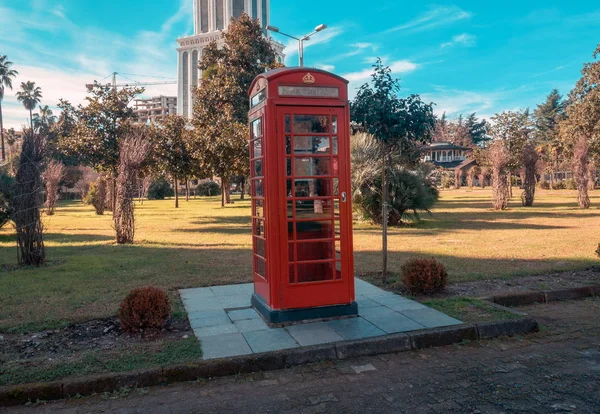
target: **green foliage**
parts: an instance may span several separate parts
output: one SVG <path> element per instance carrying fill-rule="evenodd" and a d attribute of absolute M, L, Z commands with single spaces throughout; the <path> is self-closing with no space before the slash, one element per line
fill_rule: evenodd
<path fill-rule="evenodd" d="M 471 113 L 466 119 L 464 124 L 469 134 L 474 145 L 479 146 L 484 146 L 486 142 L 490 139 L 487 133 L 489 126 L 485 119 L 480 120 L 477 118 L 476 113 Z"/>
<path fill-rule="evenodd" d="M 569 179 L 565 179 L 562 183 L 563 183 L 565 189 L 570 190 L 576 190 L 577 188 L 577 186 L 574 179 L 570 178 Z"/>
<path fill-rule="evenodd" d="M 32 112 L 41 100 L 42 96 L 41 88 L 36 86 L 34 82 L 29 81 L 21 83 L 21 89 L 16 95 L 18 101 L 22 103 L 25 108 L 30 111 L 30 125 L 33 126 L 33 116 Z"/>
<path fill-rule="evenodd" d="M 440 186 L 445 189 L 449 189 L 454 187 L 455 185 L 455 177 L 445 172 L 442 176 Z"/>
<path fill-rule="evenodd" d="M 192 155 L 193 151 L 192 146 L 192 135 L 189 129 L 185 118 L 175 115 L 169 115 L 160 121 L 159 124 L 153 127 L 153 131 L 152 138 L 154 142 L 154 153 L 155 165 L 162 174 L 168 175 L 179 180 L 185 179 L 193 174 L 196 163 Z"/>
<path fill-rule="evenodd" d="M 170 197 L 174 195 L 174 192 L 166 178 L 162 176 L 152 182 L 148 190 L 148 199 L 153 200 L 163 200 L 167 197 Z"/>
<path fill-rule="evenodd" d="M 355 99 L 351 104 L 351 110 L 352 120 L 358 124 L 364 132 L 368 133 L 385 144 L 388 150 L 395 149 L 401 154 L 402 162 L 407 165 L 416 165 L 420 159 L 419 148 L 422 144 L 431 142 L 431 134 L 435 125 L 435 118 L 432 104 L 425 104 L 418 95 L 411 95 L 402 99 L 398 95 L 400 89 L 399 80 L 392 78 L 390 68 L 383 65 L 379 58 L 375 65 L 371 83 L 364 84 L 359 90 Z"/>
<path fill-rule="evenodd" d="M 13 212 L 12 205 L 12 200 L 14 195 L 15 183 L 15 179 L 6 172 L 3 167 L 0 171 L 0 229 L 10 221 Z"/>
<path fill-rule="evenodd" d="M 1 150 L 2 160 L 4 161 L 6 157 L 5 147 L 4 126 L 3 124 L 2 107 L 1 105 L 4 98 L 6 88 L 13 90 L 12 89 L 12 81 L 18 74 L 17 70 L 11 69 L 13 62 L 9 61 L 6 55 L 1 55 L 0 58 L 0 128 Z"/>
<path fill-rule="evenodd" d="M 523 164 L 525 146 L 531 137 L 532 133 L 532 123 L 529 114 L 529 110 L 519 112 L 507 111 L 497 114 L 491 118 L 492 120 L 491 134 L 494 140 L 500 140 L 503 142 L 508 154 L 508 159 L 507 168 L 509 172 L 514 172 L 520 168 Z"/>
<path fill-rule="evenodd" d="M 379 156 L 378 145 L 372 137 L 366 134 L 359 134 L 352 137 L 351 147 L 352 167 L 353 202 L 356 209 L 364 219 L 378 224 L 382 223 L 381 214 L 382 193 L 381 170 L 381 164 L 378 160 Z M 400 165 L 398 156 L 392 154 L 392 165 L 389 169 L 389 181 L 390 207 L 388 223 L 392 225 L 398 224 L 402 219 L 411 218 L 411 212 L 415 219 L 419 219 L 419 211 L 430 212 L 430 208 L 435 204 L 439 195 L 436 188 L 423 171 L 415 170 L 408 170 Z"/>
<path fill-rule="evenodd" d="M 83 201 L 84 204 L 88 205 L 92 205 L 97 192 L 97 183 L 92 181 L 89 185 L 89 189 L 82 201 Z"/>
<path fill-rule="evenodd" d="M 217 183 L 213 181 L 207 181 L 202 183 L 197 187 L 196 191 L 196 195 L 201 196 L 213 196 L 220 195 L 221 193 L 221 188 L 218 183 Z"/>
<path fill-rule="evenodd" d="M 119 164 L 120 143 L 126 134 L 134 117 L 133 108 L 129 105 L 135 96 L 143 92 L 143 88 L 126 87 L 117 90 L 107 85 L 96 83 L 88 86 L 87 106 L 80 105 L 76 108 L 66 101 L 61 101 L 63 113 L 59 121 L 60 135 L 60 147 L 67 156 L 77 157 L 82 163 L 95 169 L 115 175 Z"/>
<path fill-rule="evenodd" d="M 436 260 L 432 258 L 430 259 L 412 259 L 408 261 L 401 267 L 402 273 L 402 281 L 407 290 L 413 295 L 431 294 L 440 291 L 446 287 L 448 278 L 448 274 L 444 265 Z"/>

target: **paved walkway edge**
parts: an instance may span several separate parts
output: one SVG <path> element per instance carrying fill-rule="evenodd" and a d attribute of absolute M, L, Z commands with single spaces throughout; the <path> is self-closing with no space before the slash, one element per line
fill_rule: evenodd
<path fill-rule="evenodd" d="M 554 301 L 581 299 L 589 297 L 600 296 L 600 285 L 589 286 L 555 290 L 532 291 L 521 293 L 500 295 L 485 299 L 500 305 L 509 307 L 529 305 L 537 303 L 546 303 Z"/>
<path fill-rule="evenodd" d="M 276 370 L 311 363 L 406 351 L 443 346 L 469 341 L 530 333 L 538 331 L 538 322 L 531 318 L 527 317 L 514 320 L 436 328 L 351 341 L 341 342 L 245 356 L 206 361 L 190 364 L 121 373 L 113 373 L 63 380 L 47 383 L 37 383 L 0 387 L 0 406 L 10 406 L 39 401 L 52 400 L 110 392 L 124 387 L 137 388 L 193 381 L 201 379 L 227 376 L 260 371 Z"/>

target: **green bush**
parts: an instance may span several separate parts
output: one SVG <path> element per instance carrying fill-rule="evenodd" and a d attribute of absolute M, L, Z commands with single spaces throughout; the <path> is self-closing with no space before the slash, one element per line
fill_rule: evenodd
<path fill-rule="evenodd" d="M 576 190 L 577 188 L 576 184 L 574 180 L 575 179 L 570 178 L 563 181 L 564 183 L 565 189 L 570 190 Z"/>
<path fill-rule="evenodd" d="M 15 180 L 12 176 L 8 175 L 6 171 L 3 168 L 0 172 L 0 228 L 4 227 L 11 219 L 13 210 L 11 205 L 14 193 Z"/>
<path fill-rule="evenodd" d="M 538 185 L 540 189 L 549 190 L 551 188 L 550 183 L 551 182 L 545 181 L 540 181 Z"/>
<path fill-rule="evenodd" d="M 201 196 L 216 196 L 221 194 L 221 189 L 218 183 L 217 183 L 213 181 L 208 181 L 201 183 L 196 189 L 196 195 Z"/>
<path fill-rule="evenodd" d="M 167 197 L 171 197 L 174 196 L 174 192 L 169 183 L 164 177 L 161 177 L 154 181 L 153 181 L 148 190 L 148 199 L 153 200 L 163 200 Z"/>
<path fill-rule="evenodd" d="M 97 191 L 96 188 L 96 182 L 91 182 L 89 185 L 89 189 L 82 201 L 83 201 L 84 204 L 88 205 L 92 205 L 95 196 Z"/>
<path fill-rule="evenodd" d="M 440 184 L 441 188 L 446 189 L 454 188 L 455 184 L 455 178 L 446 173 L 443 173 Z"/>
<path fill-rule="evenodd" d="M 353 137 L 352 142 L 352 165 L 353 203 L 359 214 L 366 220 L 381 224 L 382 192 L 380 152 L 376 142 L 368 135 L 360 134 Z M 412 171 L 402 167 L 398 155 L 392 155 L 391 166 L 388 181 L 390 185 L 390 208 L 388 221 L 389 225 L 396 225 L 403 219 L 412 216 L 419 220 L 419 211 L 430 212 L 430 209 L 438 199 L 439 195 L 438 191 L 434 184 L 428 179 L 429 173 L 424 169 Z"/>
<path fill-rule="evenodd" d="M 554 182 L 553 186 L 552 184 L 552 189 L 557 190 L 562 190 L 566 189 L 566 185 L 565 181 L 556 181 L 558 182 Z"/>

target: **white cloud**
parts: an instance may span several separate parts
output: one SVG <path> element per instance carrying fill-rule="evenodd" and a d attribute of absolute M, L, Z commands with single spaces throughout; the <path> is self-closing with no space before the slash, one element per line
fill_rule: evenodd
<path fill-rule="evenodd" d="M 556 72 L 560 71 L 573 65 L 560 65 L 550 70 L 539 73 L 532 75 L 532 78 L 534 78 L 542 76 Z"/>
<path fill-rule="evenodd" d="M 466 33 L 462 33 L 462 34 L 454 36 L 451 41 L 440 44 L 441 48 L 447 48 L 452 47 L 458 45 L 466 46 L 467 47 L 471 47 L 476 45 L 476 36 Z"/>
<path fill-rule="evenodd" d="M 422 99 L 427 102 L 435 102 L 434 111 L 438 116 L 445 113 L 449 116 L 474 112 L 478 113 L 491 110 L 495 107 L 503 94 L 496 92 L 479 92 L 451 89 L 447 89 L 440 87 L 436 87 L 435 92 L 422 94 Z"/>
<path fill-rule="evenodd" d="M 315 66 L 319 69 L 320 69 L 331 72 L 335 71 L 335 67 L 334 65 L 326 64 L 318 64 Z"/>
<path fill-rule="evenodd" d="M 422 14 L 416 18 L 398 26 L 392 28 L 386 31 L 387 33 L 400 31 L 417 32 L 429 30 L 461 20 L 472 18 L 472 13 L 463 10 L 455 6 L 443 6 L 434 8 Z"/>
<path fill-rule="evenodd" d="M 414 71 L 420 66 L 413 62 L 406 60 L 398 60 L 388 64 L 393 74 L 409 73 Z M 351 82 L 355 82 L 364 81 L 370 78 L 373 72 L 373 68 L 370 68 L 355 72 L 348 73 L 342 76 Z"/>

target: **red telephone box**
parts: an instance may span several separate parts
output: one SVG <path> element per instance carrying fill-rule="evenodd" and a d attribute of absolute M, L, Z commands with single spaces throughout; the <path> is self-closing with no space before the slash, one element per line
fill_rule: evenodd
<path fill-rule="evenodd" d="M 355 300 L 352 237 L 352 219 L 350 170 L 348 82 L 342 78 L 322 70 L 301 68 L 282 68 L 260 75 L 254 80 L 250 92 L 250 147 L 252 195 L 254 278 L 255 291 L 251 304 L 272 324 L 311 319 L 356 315 L 358 310 Z"/>

